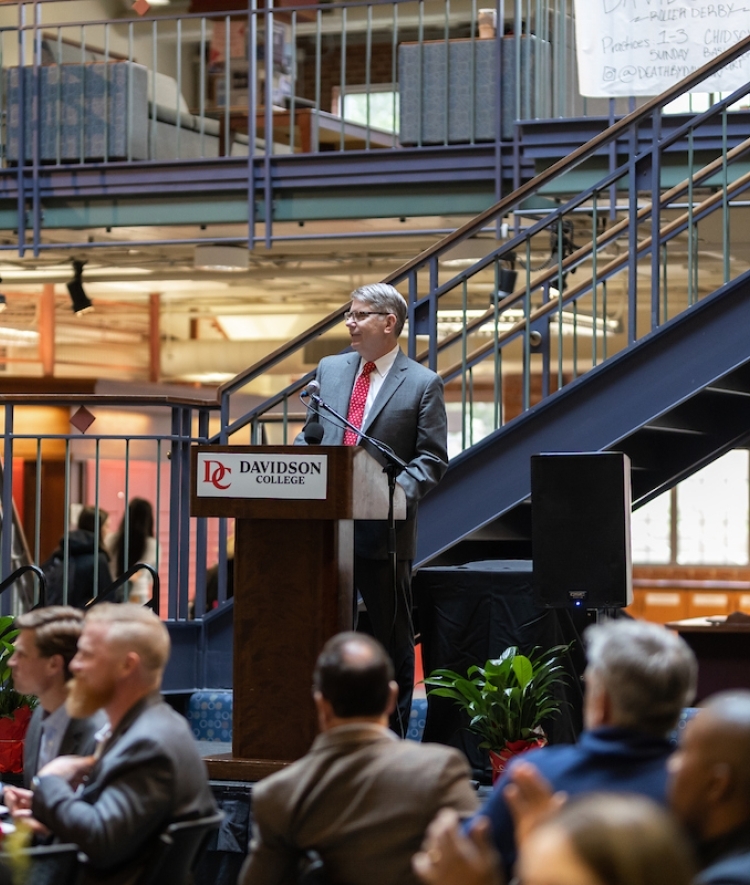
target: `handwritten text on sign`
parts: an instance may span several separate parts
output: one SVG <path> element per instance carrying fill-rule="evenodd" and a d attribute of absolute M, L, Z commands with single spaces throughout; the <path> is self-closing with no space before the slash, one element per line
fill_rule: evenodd
<path fill-rule="evenodd" d="M 603 97 L 659 94 L 731 47 L 750 33 L 750 0 L 718 3 L 701 0 L 575 0 L 577 56 L 581 95 Z M 694 92 L 731 92 L 750 80 L 750 52 L 695 87 Z"/>
<path fill-rule="evenodd" d="M 302 454 L 298 456 L 269 454 L 257 455 L 244 454 L 199 452 L 197 456 L 196 495 L 202 497 L 325 500 L 327 492 L 327 456 Z"/>

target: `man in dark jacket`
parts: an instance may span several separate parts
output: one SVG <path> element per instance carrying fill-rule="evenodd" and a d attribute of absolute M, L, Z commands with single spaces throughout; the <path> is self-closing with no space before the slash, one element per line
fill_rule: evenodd
<path fill-rule="evenodd" d="M 750 691 L 725 691 L 712 697 L 688 724 L 679 747 L 670 761 L 669 799 L 671 808 L 695 841 L 701 871 L 695 881 L 696 885 L 750 885 Z"/>
<path fill-rule="evenodd" d="M 96 507 L 84 507 L 79 517 L 77 529 L 69 533 L 67 545 L 68 564 L 67 579 L 67 599 L 65 599 L 65 539 L 61 539 L 59 546 L 52 555 L 42 566 L 46 583 L 46 605 L 68 604 L 81 609 L 95 596 L 102 593 L 111 583 L 109 557 L 102 543 L 103 532 L 108 513 L 99 509 L 99 533 L 97 541 L 96 528 Z"/>

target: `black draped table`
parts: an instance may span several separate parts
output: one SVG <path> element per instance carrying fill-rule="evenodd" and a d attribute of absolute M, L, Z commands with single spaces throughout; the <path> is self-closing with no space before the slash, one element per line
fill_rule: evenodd
<path fill-rule="evenodd" d="M 551 743 L 574 742 L 582 726 L 582 685 L 579 679 L 585 665 L 579 630 L 584 624 L 577 623 L 567 610 L 548 609 L 535 599 L 532 590 L 532 562 L 524 560 L 492 560 L 454 566 L 422 568 L 413 578 L 414 598 L 418 613 L 425 676 L 437 668 L 448 668 L 465 673 L 472 664 L 482 665 L 490 658 L 498 658 L 507 647 L 515 645 L 526 655 L 536 646 L 546 649 L 559 644 L 574 643 L 564 662 L 568 673 L 567 685 L 561 689 L 562 710 L 544 726 Z M 480 738 L 467 730 L 468 719 L 451 699 L 428 697 L 428 711 L 423 740 L 448 744 L 460 749 L 466 754 L 477 778 L 487 780 L 489 773 L 487 752 L 478 748 Z"/>

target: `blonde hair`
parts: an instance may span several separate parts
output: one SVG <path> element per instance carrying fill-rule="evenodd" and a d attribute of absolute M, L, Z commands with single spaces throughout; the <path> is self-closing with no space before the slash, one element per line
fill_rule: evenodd
<path fill-rule="evenodd" d="M 128 651 L 137 652 L 144 670 L 156 677 L 162 673 L 169 658 L 171 645 L 169 634 L 165 625 L 151 609 L 132 604 L 99 603 L 89 608 L 85 617 L 85 622 L 97 622 L 109 625 L 108 639 L 119 644 Z"/>
<path fill-rule="evenodd" d="M 590 793 L 570 799 L 557 814 L 541 824 L 538 830 L 559 828 L 569 840 L 576 854 L 601 882 L 611 885 L 690 885 L 694 872 L 693 855 L 683 833 L 670 815 L 646 796 L 608 793 Z"/>

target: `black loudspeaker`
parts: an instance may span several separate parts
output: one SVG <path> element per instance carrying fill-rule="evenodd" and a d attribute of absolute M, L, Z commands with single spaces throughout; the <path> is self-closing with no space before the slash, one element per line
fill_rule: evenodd
<path fill-rule="evenodd" d="M 630 537 L 631 493 L 630 459 L 624 453 L 604 452 L 572 454 L 542 454 L 531 457 L 533 587 L 540 600 L 549 607 L 594 609 L 626 606 L 632 602 L 631 542 Z"/>

